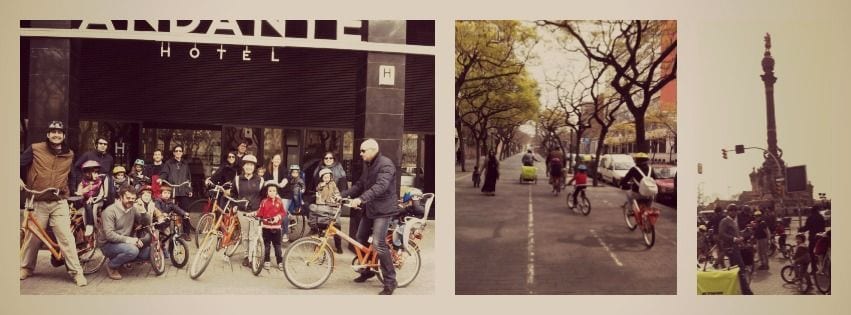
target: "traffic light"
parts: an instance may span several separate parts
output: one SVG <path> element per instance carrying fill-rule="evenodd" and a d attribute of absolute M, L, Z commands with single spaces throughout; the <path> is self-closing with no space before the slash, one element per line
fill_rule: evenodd
<path fill-rule="evenodd" d="M 722 149 L 722 155 L 723 159 L 728 159 L 727 155 L 727 151 L 726 149 Z"/>
<path fill-rule="evenodd" d="M 703 172 L 703 167 L 702 163 L 698 163 L 698 174 L 702 174 Z"/>
<path fill-rule="evenodd" d="M 776 181 L 775 191 L 778 196 L 783 196 L 785 181 Z"/>
<path fill-rule="evenodd" d="M 737 145 L 736 144 L 735 149 L 736 154 L 743 154 L 745 150 L 744 145 Z"/>

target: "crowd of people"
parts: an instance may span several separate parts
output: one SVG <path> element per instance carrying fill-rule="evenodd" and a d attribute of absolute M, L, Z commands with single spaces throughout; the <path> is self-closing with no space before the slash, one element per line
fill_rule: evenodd
<path fill-rule="evenodd" d="M 97 138 L 96 149 L 76 157 L 65 142 L 66 127 L 62 121 L 54 121 L 49 124 L 46 141 L 32 144 L 21 155 L 21 186 L 32 190 L 59 189 L 59 194 L 46 193 L 35 197 L 34 215 L 41 226 L 53 228 L 69 272 L 78 286 L 85 286 L 87 282 L 76 254 L 74 236 L 70 230 L 70 210 L 67 198 L 72 195 L 81 196 L 74 206 L 84 211 L 85 233 L 89 237 L 97 228 L 95 217 L 100 217 L 99 243 L 107 260 L 107 277 L 118 280 L 122 278 L 118 267 L 135 260 L 146 259 L 150 251 L 150 242 L 136 235 L 135 228 L 175 211 L 188 227 L 190 222 L 187 211 L 193 194 L 190 182 L 191 176 L 182 145 L 171 147 L 172 158 L 164 160 L 163 150 L 154 150 L 151 164 L 137 158 L 129 173 L 123 166 L 117 165 L 107 150 L 109 142 L 104 138 Z M 247 152 L 247 142 L 240 143 L 237 150 L 228 152 L 225 161 L 204 183 L 225 187 L 226 194 L 247 200 L 248 204 L 237 211 L 261 218 L 265 251 L 265 267 L 270 268 L 270 253 L 275 252 L 278 268 L 282 268 L 281 245 L 286 242 L 290 214 L 309 210 L 309 205 L 325 206 L 336 202 L 342 197 L 352 198 L 349 233 L 364 245 L 370 237 L 383 240 L 391 221 L 404 211 L 423 208 L 412 205 L 423 195 L 421 191 L 413 190 L 415 197 L 398 204 L 396 167 L 390 159 L 380 153 L 377 141 L 369 138 L 360 144 L 360 154 L 365 163 L 362 175 L 349 186 L 349 178 L 333 152 L 326 152 L 320 165 L 309 175 L 297 164 L 286 166 L 282 164 L 282 154 L 275 154 L 264 167 L 253 154 Z M 385 284 L 380 294 L 389 295 L 396 289 L 395 272 L 386 242 L 375 242 Z M 30 277 L 34 272 L 40 239 L 32 237 L 23 244 L 21 263 L 21 280 Z M 363 282 L 375 276 L 375 272 L 365 269 L 354 282 Z M 335 240 L 335 251 L 342 253 L 341 241 L 338 236 Z M 247 226 L 249 220 L 240 214 L 240 225 Z M 322 227 L 315 224 L 312 228 L 317 234 Z M 111 175 L 102 174 L 100 170 L 111 170 Z M 247 244 L 243 264 L 247 265 Z M 243 239 L 247 239 L 247 229 L 243 229 Z"/>

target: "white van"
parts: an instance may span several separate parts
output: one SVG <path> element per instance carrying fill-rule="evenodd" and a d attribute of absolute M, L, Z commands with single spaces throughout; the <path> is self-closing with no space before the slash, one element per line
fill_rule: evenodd
<path fill-rule="evenodd" d="M 597 173 L 600 180 L 604 182 L 609 182 L 616 186 L 619 185 L 621 179 L 625 176 L 629 169 L 635 165 L 634 159 L 630 155 L 624 154 L 606 154 L 601 157 L 597 167 Z"/>

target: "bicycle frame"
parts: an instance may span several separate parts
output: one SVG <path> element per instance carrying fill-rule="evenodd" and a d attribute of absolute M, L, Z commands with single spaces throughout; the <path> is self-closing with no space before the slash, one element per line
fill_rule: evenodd
<path fill-rule="evenodd" d="M 223 240 L 217 245 L 217 251 L 230 245 L 233 239 L 233 232 L 239 224 L 236 211 L 227 209 L 230 203 L 230 199 L 226 205 L 225 209 L 221 209 L 223 214 L 218 216 L 215 222 L 204 238 L 204 243 L 210 236 L 216 235 L 220 232 Z"/>
<path fill-rule="evenodd" d="M 636 219 L 637 224 L 642 227 L 648 224 L 656 226 L 655 225 L 661 212 L 656 208 L 652 207 L 652 205 L 648 205 L 647 207 L 643 207 L 639 206 L 637 200 L 633 199 L 633 215 Z"/>

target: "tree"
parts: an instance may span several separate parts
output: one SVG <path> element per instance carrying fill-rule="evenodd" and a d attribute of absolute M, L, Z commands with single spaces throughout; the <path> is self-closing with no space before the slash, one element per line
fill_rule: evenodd
<path fill-rule="evenodd" d="M 599 127 L 599 134 L 597 138 L 597 143 L 595 155 L 595 161 L 599 161 L 605 144 L 605 140 L 611 127 L 617 119 L 616 115 L 620 110 L 624 102 L 615 92 L 608 96 L 604 95 L 605 88 L 604 85 L 604 77 L 610 67 L 604 64 L 596 67 L 590 61 L 588 64 L 588 70 L 590 74 L 590 81 L 586 86 L 593 108 L 593 113 L 592 117 Z M 598 187 L 598 182 L 599 176 L 593 176 L 593 185 Z"/>
<path fill-rule="evenodd" d="M 491 85 L 490 81 L 517 75 L 523 72 L 526 62 L 530 56 L 528 48 L 536 42 L 536 35 L 532 27 L 524 26 L 519 21 L 457 21 L 455 31 L 455 124 L 458 140 L 462 145 L 458 147 L 464 157 L 464 140 L 466 135 L 462 131 L 462 113 L 460 109 L 461 102 L 465 99 L 469 100 L 488 92 L 487 87 Z M 461 162 L 462 171 L 465 171 L 464 158 Z"/>
<path fill-rule="evenodd" d="M 676 78 L 677 61 L 676 54 L 676 25 L 674 21 L 653 21 L 631 20 L 629 21 L 597 21 L 587 22 L 565 21 L 541 21 L 540 23 L 565 31 L 579 43 L 580 50 L 589 60 L 612 67 L 614 74 L 609 83 L 621 97 L 635 120 L 635 137 L 638 150 L 647 151 L 648 147 L 645 135 L 645 113 L 655 95 L 668 83 Z M 587 32 L 581 28 L 587 26 L 592 30 Z"/>
<path fill-rule="evenodd" d="M 646 118 L 648 123 L 658 125 L 663 127 L 673 138 L 673 142 L 668 149 L 669 155 L 669 160 L 672 160 L 673 154 L 673 148 L 675 148 L 677 144 L 677 113 L 675 109 L 671 111 L 666 111 L 659 109 L 660 110 L 652 111 L 648 114 Z"/>
<path fill-rule="evenodd" d="M 468 127 L 476 141 L 476 166 L 479 166 L 482 149 L 491 150 L 487 146 L 488 134 L 500 125 L 505 126 L 518 125 L 533 118 L 538 109 L 538 93 L 537 83 L 524 71 L 521 75 L 511 76 L 506 76 L 485 81 L 476 93 L 468 93 L 462 94 L 462 98 L 457 107 L 459 111 L 462 123 Z"/>

